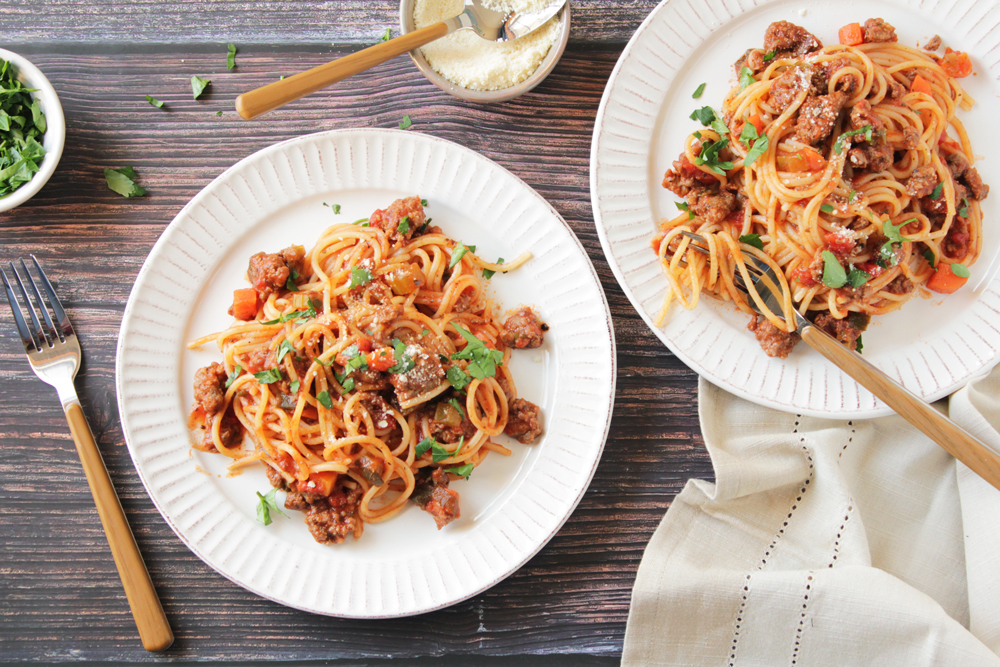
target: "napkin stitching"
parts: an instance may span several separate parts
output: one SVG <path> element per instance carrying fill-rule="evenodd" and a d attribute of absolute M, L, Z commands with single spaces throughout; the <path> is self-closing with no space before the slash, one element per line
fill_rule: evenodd
<path fill-rule="evenodd" d="M 739 608 L 734 629 L 734 636 L 731 645 L 729 667 L 734 667 L 736 655 L 736 650 L 742 622 L 742 617 L 746 607 L 748 598 L 750 581 L 753 573 L 747 573 L 743 589 L 742 598 Z"/>
<path fill-rule="evenodd" d="M 807 615 L 806 611 L 808 606 L 809 594 L 811 590 L 811 583 L 813 580 L 814 571 L 809 571 L 805 588 L 804 600 L 802 606 L 802 610 L 795 637 L 794 645 L 791 658 L 791 664 L 796 665 L 799 651 L 804 630 L 804 625 Z"/>

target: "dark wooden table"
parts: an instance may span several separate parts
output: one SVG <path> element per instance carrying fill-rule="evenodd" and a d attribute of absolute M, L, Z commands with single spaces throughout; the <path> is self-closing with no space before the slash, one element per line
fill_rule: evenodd
<path fill-rule="evenodd" d="M 242 121 L 232 108 L 237 94 L 368 45 L 398 23 L 398 6 L 383 0 L 214 0 L 18 0 L 0 3 L 0 46 L 27 55 L 47 75 L 60 94 L 68 125 L 66 150 L 52 181 L 26 205 L 0 215 L 0 260 L 35 254 L 48 269 L 80 334 L 85 360 L 77 381 L 83 405 L 176 634 L 176 644 L 162 657 L 143 652 L 55 392 L 37 380 L 28 367 L 5 306 L 0 318 L 0 661 L 188 662 L 197 660 L 374 666 L 395 658 L 413 665 L 611 665 L 620 657 L 634 576 L 646 544 L 673 497 L 690 477 L 712 478 L 697 422 L 696 376 L 664 348 L 639 319 L 609 271 L 595 231 L 589 194 L 589 152 L 594 120 L 604 85 L 629 36 L 655 5 L 654 0 L 574 0 L 571 44 L 554 72 L 538 89 L 510 103 L 482 105 L 463 103 L 434 88 L 404 56 L 253 122 Z M 405 113 L 413 119 L 413 130 L 449 139 L 475 149 L 517 174 L 553 203 L 583 242 L 603 281 L 617 333 L 619 374 L 613 424 L 601 464 L 584 499 L 560 533 L 520 571 L 481 595 L 442 611 L 400 620 L 356 621 L 310 615 L 258 598 L 215 573 L 185 548 L 157 513 L 131 465 L 120 427 L 114 387 L 114 355 L 121 315 L 138 269 L 165 226 L 190 198 L 232 163 L 277 141 L 332 128 L 396 127 Z M 133 164 L 150 194 L 127 200 L 106 188 L 102 169 Z M 213 80 L 206 95 L 194 102 L 188 82 L 193 74 Z M 226 43 L 239 47 L 236 70 L 226 72 Z M 147 105 L 146 93 L 166 102 L 169 112 Z"/>

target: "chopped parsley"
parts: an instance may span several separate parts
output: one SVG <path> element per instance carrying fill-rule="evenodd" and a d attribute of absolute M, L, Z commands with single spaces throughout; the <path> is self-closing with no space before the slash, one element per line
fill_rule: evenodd
<path fill-rule="evenodd" d="M 295 349 L 292 345 L 287 339 L 283 339 L 277 350 L 276 363 L 280 364 L 282 360 L 286 355 L 290 353 L 295 354 Z"/>
<path fill-rule="evenodd" d="M 125 197 L 136 197 L 145 195 L 147 191 L 136 183 L 138 176 L 134 168 L 129 166 L 116 169 L 104 169 L 104 174 L 108 187 L 115 192 Z M 6 170 L 0 171 L 0 185 L 3 180 L 3 175 Z"/>
<path fill-rule="evenodd" d="M 703 165 L 718 174 L 725 175 L 726 171 L 733 168 L 733 161 L 721 161 L 719 157 L 719 152 L 729 144 L 729 138 L 724 138 L 718 141 L 705 141 L 702 145 L 702 150 L 700 155 L 694 158 L 694 163 L 699 166 Z"/>
<path fill-rule="evenodd" d="M 475 252 L 475 246 L 466 246 L 463 242 L 459 241 L 455 247 L 448 267 L 449 269 L 453 268 L 458 264 L 468 251 Z"/>
<path fill-rule="evenodd" d="M 225 388 L 228 389 L 239 375 L 240 375 L 242 371 L 242 365 L 237 365 L 234 370 L 232 374 L 229 375 L 225 383 Z"/>
<path fill-rule="evenodd" d="M 964 264 L 960 263 L 954 263 L 950 265 L 951 271 L 955 276 L 965 278 L 969 278 L 971 274 L 968 268 Z"/>
<path fill-rule="evenodd" d="M 937 184 L 931 193 L 930 196 L 932 200 L 936 200 L 940 198 L 943 188 L 943 181 Z"/>
<path fill-rule="evenodd" d="M 695 218 L 695 214 L 691 211 L 688 203 L 684 202 L 675 202 L 675 206 L 680 210 L 687 212 L 689 221 Z"/>
<path fill-rule="evenodd" d="M 360 224 L 365 227 L 369 226 L 369 222 L 370 218 L 361 218 L 350 224 L 354 225 L 358 225 Z"/>
<path fill-rule="evenodd" d="M 720 137 L 724 137 L 729 133 L 729 129 L 713 108 L 708 106 L 693 111 L 689 118 L 699 121 L 703 125 L 712 129 L 720 135 Z"/>
<path fill-rule="evenodd" d="M 397 227 L 397 231 L 403 234 L 408 233 L 410 229 L 409 220 L 409 216 L 404 216 L 400 221 Z"/>
<path fill-rule="evenodd" d="M 207 87 L 211 82 L 210 80 L 201 78 L 197 76 L 192 76 L 190 81 L 193 95 L 193 99 L 197 100 L 204 92 Z"/>
<path fill-rule="evenodd" d="M 775 57 L 777 53 L 777 49 L 775 49 L 763 55 L 763 62 L 767 62 L 771 60 Z"/>
<path fill-rule="evenodd" d="M 216 115 L 221 117 L 223 114 L 222 110 L 220 110 L 216 112 Z"/>
<path fill-rule="evenodd" d="M 290 391 L 296 394 L 298 393 L 300 388 L 301 384 L 299 380 L 296 380 L 290 383 Z"/>
<path fill-rule="evenodd" d="M 339 215 L 341 211 L 341 205 L 337 204 L 330 205 L 323 201 L 323 206 L 331 208 L 334 214 Z"/>
<path fill-rule="evenodd" d="M 496 364 L 503 360 L 503 353 L 486 347 L 484 342 L 459 325 L 452 322 L 453 326 L 468 343 L 462 350 L 452 355 L 451 360 L 463 359 L 470 360 L 465 371 L 475 379 L 482 379 L 486 377 L 495 377 L 496 371 Z"/>
<path fill-rule="evenodd" d="M 324 390 L 317 394 L 317 401 L 327 409 L 333 409 L 333 404 L 328 392 L 329 391 Z"/>
<path fill-rule="evenodd" d="M 164 102 L 161 101 L 149 95 L 145 95 L 145 98 L 149 104 L 155 107 L 160 108 L 164 108 Z"/>
<path fill-rule="evenodd" d="M 497 271 L 488 269 L 484 269 L 482 274 L 485 279 L 491 279 L 496 272 Z M 504 258 L 499 257 L 496 264 L 501 265 L 504 263 Z"/>
<path fill-rule="evenodd" d="M 824 204 L 820 206 L 820 210 L 825 213 L 829 214 L 834 212 L 834 208 L 832 205 L 828 204 Z"/>
<path fill-rule="evenodd" d="M 227 70 L 231 70 L 235 68 L 236 64 L 235 62 L 235 58 L 237 50 L 234 44 L 228 44 L 227 63 Z"/>
<path fill-rule="evenodd" d="M 47 128 L 47 122 L 38 99 L 32 99 L 30 93 L 38 90 L 25 88 L 15 77 L 9 63 L 0 58 L 0 199 L 16 190 L 31 179 L 38 170 L 46 152 L 41 143 Z"/>
<path fill-rule="evenodd" d="M 753 71 L 744 65 L 741 69 L 739 80 L 740 90 L 744 90 L 748 86 L 757 81 L 753 75 Z"/>
<path fill-rule="evenodd" d="M 861 134 L 864 134 L 866 141 L 871 141 L 873 129 L 871 125 L 866 125 L 862 127 L 854 130 L 846 131 L 839 135 L 834 145 L 834 153 L 840 155 L 843 151 L 844 142 L 847 138 Z"/>
<path fill-rule="evenodd" d="M 286 280 L 286 289 L 290 291 L 299 291 L 296 285 L 295 280 L 301 276 L 295 269 L 290 269 L 290 273 L 288 278 Z"/>
<path fill-rule="evenodd" d="M 821 253 L 824 260 L 824 268 L 822 276 L 822 282 L 827 286 L 831 288 L 839 288 L 844 286 L 848 281 L 847 275 L 844 268 L 834 254 L 827 250 L 825 250 Z"/>
<path fill-rule="evenodd" d="M 847 275 L 847 282 L 852 288 L 857 289 L 864 285 L 872 277 L 868 272 L 855 268 L 853 268 Z"/>
<path fill-rule="evenodd" d="M 341 383 L 344 393 L 348 393 L 354 390 L 355 386 L 355 381 L 353 377 L 348 377 Z"/>
<path fill-rule="evenodd" d="M 466 418 L 466 414 L 464 410 L 459 402 L 456 398 L 452 398 L 447 401 L 447 403 L 457 410 L 460 414 L 463 420 L 467 419 Z"/>
<path fill-rule="evenodd" d="M 460 391 L 464 389 L 473 379 L 459 366 L 451 366 L 446 372 L 446 378 L 455 390 Z"/>
<path fill-rule="evenodd" d="M 464 442 L 464 437 L 454 452 L 449 451 L 436 441 L 432 441 L 431 445 L 432 457 L 432 462 L 437 463 L 456 456 L 462 447 Z"/>
<path fill-rule="evenodd" d="M 417 444 L 415 449 L 415 453 L 416 457 L 420 457 L 428 451 L 433 445 L 438 445 L 435 439 L 431 437 L 427 437 Z"/>
<path fill-rule="evenodd" d="M 969 203 L 967 198 L 963 197 L 962 201 L 963 205 L 961 209 L 958 210 L 958 215 L 963 218 L 968 217 L 968 211 Z"/>
<path fill-rule="evenodd" d="M 351 289 L 368 284 L 373 280 L 373 274 L 367 269 L 363 267 L 352 267 L 350 271 L 350 279 L 349 288 Z"/>
<path fill-rule="evenodd" d="M 428 205 L 428 200 L 426 199 L 421 199 L 421 206 L 423 207 L 427 207 Z"/>
<path fill-rule="evenodd" d="M 270 325 L 287 322 L 292 320 L 313 318 L 317 316 L 317 312 L 314 304 L 310 303 L 309 309 L 295 311 L 283 314 L 277 319 L 261 322 L 262 325 Z"/>
<path fill-rule="evenodd" d="M 863 350 L 863 344 L 862 337 L 863 336 L 859 335 L 856 341 L 856 349 L 855 351 L 859 354 L 861 354 Z"/>
<path fill-rule="evenodd" d="M 444 472 L 451 473 L 463 478 L 468 479 L 474 467 L 473 464 L 469 463 L 461 466 L 457 466 L 444 469 Z"/>
<path fill-rule="evenodd" d="M 412 126 L 412 121 L 409 115 L 404 115 L 403 120 L 399 124 L 399 129 L 404 130 Z"/>
<path fill-rule="evenodd" d="M 745 122 L 739 139 L 749 150 L 744 160 L 744 165 L 749 167 L 761 155 L 769 148 L 769 137 L 765 134 L 759 134 L 754 124 L 748 121 Z"/>
<path fill-rule="evenodd" d="M 262 495 L 260 492 L 256 492 L 258 499 L 256 514 L 257 514 L 257 520 L 266 526 L 272 523 L 270 512 L 273 509 L 283 516 L 288 517 L 281 510 L 276 503 L 275 496 L 277 489 L 273 487 L 266 495 Z"/>
<path fill-rule="evenodd" d="M 739 236 L 739 242 L 747 244 L 752 246 L 760 250 L 763 250 L 764 246 L 759 234 L 752 233 Z"/>
<path fill-rule="evenodd" d="M 398 339 L 393 339 L 392 342 L 394 350 L 394 358 L 397 363 L 388 369 L 388 372 L 394 374 L 405 374 L 414 368 L 416 364 L 412 357 L 405 354 L 407 348 L 406 344 Z"/>
<path fill-rule="evenodd" d="M 848 195 L 847 199 L 849 203 L 854 199 L 854 196 L 859 192 L 856 190 L 851 190 Z"/>
<path fill-rule="evenodd" d="M 391 38 L 391 28 L 386 28 L 386 29 L 384 33 L 380 38 L 380 42 L 386 42 L 390 40 Z"/>
<path fill-rule="evenodd" d="M 706 87 L 706 83 L 701 83 L 696 89 L 692 95 L 692 99 L 697 99 L 701 97 Z"/>
<path fill-rule="evenodd" d="M 421 336 L 426 336 L 430 333 L 428 329 L 424 328 L 421 332 Z"/>
<path fill-rule="evenodd" d="M 883 223 L 883 232 L 887 238 L 887 240 L 880 249 L 878 258 L 889 266 L 894 266 L 898 261 L 895 254 L 894 249 L 895 244 L 912 241 L 912 240 L 900 234 L 900 229 L 910 223 L 916 220 L 916 218 L 912 218 L 903 222 L 898 225 L 894 225 L 888 220 Z"/>
<path fill-rule="evenodd" d="M 936 268 L 936 257 L 934 252 L 929 248 L 923 252 L 923 256 L 927 261 L 932 268 Z"/>
<path fill-rule="evenodd" d="M 282 375 L 279 369 L 274 368 L 252 374 L 260 384 L 268 384 L 282 380 Z"/>

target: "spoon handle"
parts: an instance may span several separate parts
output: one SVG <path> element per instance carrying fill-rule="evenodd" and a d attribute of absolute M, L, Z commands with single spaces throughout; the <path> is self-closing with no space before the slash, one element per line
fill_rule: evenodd
<path fill-rule="evenodd" d="M 364 49 L 339 59 L 272 83 L 240 95 L 236 100 L 236 108 L 241 117 L 249 120 L 294 100 L 361 72 L 392 58 L 412 50 L 447 35 L 452 28 L 445 22 L 440 22 Z"/>
<path fill-rule="evenodd" d="M 802 339 L 888 405 L 901 416 L 994 487 L 1000 490 L 1000 456 L 989 446 L 914 395 L 866 361 L 817 328 L 808 325 L 801 331 Z"/>

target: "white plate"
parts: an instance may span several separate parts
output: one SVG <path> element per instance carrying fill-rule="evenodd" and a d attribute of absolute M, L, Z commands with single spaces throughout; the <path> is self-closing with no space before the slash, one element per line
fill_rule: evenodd
<path fill-rule="evenodd" d="M 613 272 L 637 311 L 666 346 L 690 367 L 714 383 L 749 400 L 781 410 L 816 416 L 858 418 L 889 414 L 889 408 L 806 345 L 798 345 L 786 361 L 767 358 L 746 326 L 749 316 L 705 298 L 693 312 L 675 306 L 660 329 L 653 325 L 668 286 L 649 244 L 658 220 L 676 215 L 675 197 L 661 186 L 663 175 L 682 148 L 684 138 L 697 127 L 688 117 L 693 109 L 708 104 L 718 109 L 733 80 L 732 63 L 748 48 L 761 45 L 767 25 L 782 18 L 807 28 L 826 44 L 837 43 L 838 26 L 880 16 L 895 26 L 902 43 L 915 46 L 940 33 L 944 44 L 970 52 L 977 75 L 962 80 L 962 84 L 978 102 L 971 112 L 959 112 L 980 159 L 975 165 L 995 191 L 984 203 L 985 243 L 968 286 L 952 296 L 912 300 L 899 311 L 874 318 L 865 338 L 864 357 L 919 395 L 931 401 L 945 396 L 1000 361 L 1000 296 L 996 279 L 1000 236 L 994 223 L 1000 212 L 1000 134 L 993 129 L 1000 70 L 1000 5 L 949 0 L 937 3 L 900 0 L 843 1 L 665 0 L 638 28 L 615 67 L 598 110 L 591 153 L 591 193 L 597 231 Z M 691 96 L 701 82 L 709 82 L 700 100 Z"/>
<path fill-rule="evenodd" d="M 124 314 L 117 356 L 117 389 L 123 429 L 137 471 L 162 516 L 193 552 L 221 574 L 259 595 L 296 608 L 334 616 L 372 618 L 411 615 L 447 606 L 485 590 L 519 568 L 555 534 L 582 498 L 600 458 L 610 422 L 615 384 L 615 354 L 611 319 L 597 275 L 571 229 L 542 197 L 502 167 L 463 147 L 419 133 L 390 130 L 344 130 L 309 135 L 269 147 L 239 162 L 197 194 L 164 231 L 141 269 Z M 428 198 L 427 214 L 450 236 L 477 245 L 482 256 L 512 258 L 529 249 L 535 257 L 512 274 L 497 274 L 489 286 L 508 309 L 522 303 L 535 305 L 551 327 L 543 348 L 515 352 L 512 367 L 520 395 L 542 406 L 546 433 L 531 447 L 510 440 L 512 457 L 492 455 L 466 480 L 452 484 L 461 494 L 461 517 L 439 532 L 430 516 L 413 506 L 386 523 L 366 525 L 362 539 L 328 547 L 315 543 L 298 511 L 265 527 L 255 520 L 256 492 L 270 489 L 261 467 L 227 479 L 224 457 L 191 450 L 185 417 L 193 401 L 192 379 L 195 369 L 221 357 L 218 350 L 186 351 L 186 340 L 227 327 L 232 290 L 243 286 L 248 256 L 260 250 L 275 251 L 295 242 L 310 247 L 323 229 L 336 222 L 352 222 L 404 195 Z M 339 216 L 322 202 L 341 205 Z"/>

